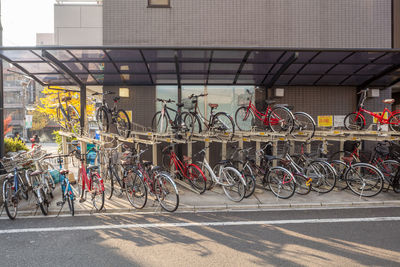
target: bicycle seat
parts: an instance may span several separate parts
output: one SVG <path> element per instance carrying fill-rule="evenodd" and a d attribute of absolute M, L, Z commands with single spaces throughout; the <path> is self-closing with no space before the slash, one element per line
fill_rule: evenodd
<path fill-rule="evenodd" d="M 217 163 L 219 164 L 229 164 L 230 162 L 230 160 L 222 160 Z"/>
<path fill-rule="evenodd" d="M 118 96 L 113 98 L 114 102 L 118 102 L 116 101 L 120 100 L 120 97 Z"/>
<path fill-rule="evenodd" d="M 212 103 L 209 104 L 210 108 L 215 109 L 213 108 L 218 108 L 219 105 L 217 104 L 210 104 Z"/>
<path fill-rule="evenodd" d="M 144 161 L 143 163 L 144 167 L 148 167 L 152 165 L 152 162 L 150 161 Z"/>
<path fill-rule="evenodd" d="M 69 173 L 69 170 L 63 169 L 60 171 L 61 176 L 62 175 L 64 175 Z"/>
<path fill-rule="evenodd" d="M 268 161 L 276 160 L 280 160 L 281 158 L 270 155 L 264 155 L 264 158 Z"/>
<path fill-rule="evenodd" d="M 99 169 L 99 166 L 97 165 L 90 165 L 86 168 L 89 170 L 93 171 Z"/>
<path fill-rule="evenodd" d="M 185 155 L 184 154 L 183 159 L 184 161 L 188 161 L 192 159 L 192 158 Z"/>
<path fill-rule="evenodd" d="M 69 101 L 73 98 L 70 97 L 64 97 L 60 100 L 64 102 Z"/>
<path fill-rule="evenodd" d="M 342 157 L 342 159 L 345 163 L 350 164 L 353 160 L 354 158 L 351 156 L 347 156 L 349 157 Z"/>
<path fill-rule="evenodd" d="M 39 170 L 37 170 L 35 171 L 31 173 L 30 172 L 30 176 L 32 176 L 41 175 L 43 172 Z"/>
<path fill-rule="evenodd" d="M 395 101 L 395 99 L 384 99 L 382 102 L 386 104 L 393 104 Z"/>
<path fill-rule="evenodd" d="M 179 107 L 183 107 L 185 105 L 182 103 L 177 103 L 176 105 L 179 109 Z"/>
<path fill-rule="evenodd" d="M 267 105 L 271 105 L 276 103 L 276 101 L 272 100 L 265 100 L 265 102 Z"/>

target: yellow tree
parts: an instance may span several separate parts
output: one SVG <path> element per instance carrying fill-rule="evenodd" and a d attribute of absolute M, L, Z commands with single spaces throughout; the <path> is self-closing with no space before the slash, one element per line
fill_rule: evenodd
<path fill-rule="evenodd" d="M 69 99 L 68 104 L 70 106 L 74 106 L 78 113 L 80 113 L 80 92 L 62 91 L 65 88 L 57 87 L 51 87 L 59 90 L 53 90 L 45 87 L 42 93 L 46 96 L 41 98 L 40 99 L 40 103 L 37 107 L 37 110 L 42 113 L 46 114 L 52 119 L 62 124 L 64 119 L 58 110 L 59 103 L 59 99 L 62 105 L 65 110 L 67 109 L 66 102 L 62 100 Z M 95 110 L 94 103 L 88 103 L 86 108 L 87 112 L 87 116 L 89 117 L 93 116 Z"/>

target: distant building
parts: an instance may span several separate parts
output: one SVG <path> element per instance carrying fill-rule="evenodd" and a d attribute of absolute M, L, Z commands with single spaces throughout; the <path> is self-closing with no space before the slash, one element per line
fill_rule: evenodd
<path fill-rule="evenodd" d="M 52 33 L 37 33 L 36 36 L 36 46 L 54 45 L 54 34 Z"/>

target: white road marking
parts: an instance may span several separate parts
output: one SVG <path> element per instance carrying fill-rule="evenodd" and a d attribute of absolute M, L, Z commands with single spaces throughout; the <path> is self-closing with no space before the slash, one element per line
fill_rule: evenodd
<path fill-rule="evenodd" d="M 339 218 L 317 219 L 280 220 L 262 221 L 238 221 L 216 222 L 201 222 L 179 223 L 158 223 L 136 224 L 108 225 L 79 226 L 61 227 L 35 228 L 10 229 L 4 230 L 0 230 L 0 234 L 26 233 L 47 232 L 61 232 L 68 231 L 91 230 L 127 229 L 148 228 L 168 228 L 191 227 L 196 227 L 209 226 L 213 227 L 224 226 L 234 226 L 257 225 L 274 225 L 293 224 L 316 223 L 336 223 L 359 222 L 371 222 L 394 221 L 400 221 L 400 217 L 371 217 L 369 218 Z"/>
<path fill-rule="evenodd" d="M 163 215 L 182 214 L 193 213 L 191 214 L 202 213 L 221 213 L 244 212 L 270 212 L 277 211 L 275 212 L 284 211 L 296 211 L 319 210 L 327 210 L 360 209 L 371 209 L 394 208 L 399 208 L 399 206 L 394 206 L 384 205 L 380 206 L 375 205 L 371 206 L 364 206 L 342 207 L 321 207 L 299 208 L 266 208 L 244 209 L 225 209 L 217 210 L 209 209 L 191 210 L 187 210 L 175 211 L 174 213 L 170 213 L 165 211 L 138 211 L 110 212 L 96 212 L 90 213 L 90 210 L 80 210 L 75 212 L 80 212 L 84 211 L 86 213 L 76 213 L 73 217 L 89 217 L 93 216 L 97 217 L 102 216 L 112 216 L 135 215 Z M 27 219 L 32 219 L 55 218 L 62 218 L 67 217 L 74 218 L 68 213 L 63 213 L 59 215 L 54 215 L 56 214 L 46 216 L 42 215 L 21 215 L 19 212 L 17 218 L 18 220 Z M 0 218 L 0 220 L 9 220 L 4 211 L 3 214 Z M 57 211 L 49 211 L 52 212 L 59 212 Z"/>

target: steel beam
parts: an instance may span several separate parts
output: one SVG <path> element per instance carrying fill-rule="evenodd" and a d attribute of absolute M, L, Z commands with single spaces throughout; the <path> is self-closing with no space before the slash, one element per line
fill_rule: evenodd
<path fill-rule="evenodd" d="M 271 88 L 279 78 L 290 66 L 293 62 L 295 62 L 299 55 L 299 52 L 294 52 L 279 69 L 274 75 L 267 85 L 266 84 L 266 88 Z"/>

